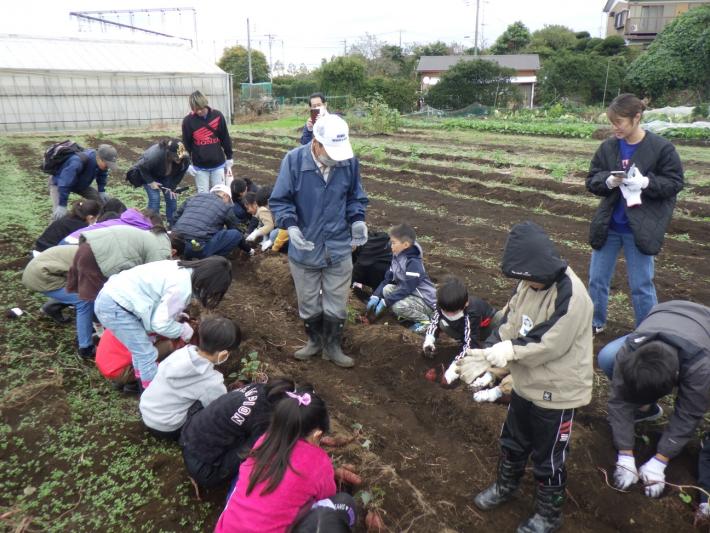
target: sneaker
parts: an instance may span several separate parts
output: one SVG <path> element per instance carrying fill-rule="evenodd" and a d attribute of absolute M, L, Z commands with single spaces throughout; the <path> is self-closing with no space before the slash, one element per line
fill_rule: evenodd
<path fill-rule="evenodd" d="M 425 334 L 429 326 L 429 322 L 416 322 L 411 326 L 410 325 L 409 330 L 413 332 L 418 334 L 423 335 Z"/>
<path fill-rule="evenodd" d="M 95 358 L 96 349 L 94 345 L 86 347 L 80 347 L 78 350 L 78 355 L 80 359 L 84 361 L 91 360 Z"/>
<path fill-rule="evenodd" d="M 593 336 L 596 336 L 604 332 L 605 327 L 603 326 L 593 326 Z"/>
<path fill-rule="evenodd" d="M 663 413 L 661 406 L 657 404 L 653 404 L 646 410 L 637 409 L 634 414 L 634 423 L 653 421 L 658 419 L 662 417 Z"/>

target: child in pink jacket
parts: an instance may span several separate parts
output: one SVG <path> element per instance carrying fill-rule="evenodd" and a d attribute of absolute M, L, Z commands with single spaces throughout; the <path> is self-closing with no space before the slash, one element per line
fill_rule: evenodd
<path fill-rule="evenodd" d="M 311 386 L 303 386 L 288 394 L 275 407 L 269 429 L 256 443 L 250 455 L 240 466 L 237 483 L 217 524 L 215 533 L 284 533 L 296 520 L 301 510 L 321 500 L 335 496 L 336 490 L 332 463 L 326 452 L 319 447 L 320 438 L 329 428 L 329 418 L 324 401 L 316 395 Z"/>

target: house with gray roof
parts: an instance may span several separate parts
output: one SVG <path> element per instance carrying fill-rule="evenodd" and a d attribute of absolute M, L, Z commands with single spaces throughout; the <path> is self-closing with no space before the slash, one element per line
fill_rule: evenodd
<path fill-rule="evenodd" d="M 537 80 L 537 73 L 541 67 L 538 54 L 516 54 L 514 55 L 494 55 L 472 56 L 468 55 L 430 56 L 422 56 L 417 66 L 417 73 L 420 79 L 421 89 L 423 93 L 438 82 L 443 74 L 449 69 L 461 61 L 482 60 L 493 61 L 502 67 L 511 68 L 516 71 L 516 75 L 511 78 L 511 82 L 520 88 L 524 98 L 524 105 L 532 108 Z"/>

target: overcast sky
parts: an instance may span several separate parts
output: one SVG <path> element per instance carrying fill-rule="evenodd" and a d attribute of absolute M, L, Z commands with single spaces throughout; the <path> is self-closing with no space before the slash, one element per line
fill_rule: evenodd
<path fill-rule="evenodd" d="M 402 43 L 423 43 L 441 40 L 449 43 L 453 41 L 472 46 L 475 26 L 476 0 L 358 0 L 351 2 L 298 2 L 282 0 L 244 2 L 240 1 L 196 0 L 186 3 L 177 0 L 172 4 L 163 1 L 147 2 L 143 0 L 25 0 L 21 2 L 8 2 L 0 19 L 0 33 L 39 35 L 89 35 L 101 32 L 100 25 L 81 25 L 68 15 L 70 11 L 188 7 L 195 7 L 197 14 L 197 35 L 200 51 L 211 58 L 219 57 L 225 45 L 246 44 L 246 17 L 251 18 L 252 46 L 268 54 L 268 33 L 272 35 L 272 61 L 282 60 L 285 65 L 305 63 L 309 67 L 317 67 L 322 59 L 343 53 L 344 45 L 350 46 L 366 33 L 375 34 L 378 40 L 395 44 Z M 483 44 L 489 44 L 513 22 L 521 19 L 532 32 L 548 24 L 563 24 L 577 31 L 587 30 L 593 36 L 603 36 L 602 0 L 481 0 L 479 38 Z M 148 27 L 158 32 L 182 35 L 189 38 L 194 36 L 193 18 L 189 12 L 133 16 L 135 25 Z M 111 19 L 124 23 L 130 23 L 127 13 Z M 133 37 L 130 31 L 112 36 L 129 39 Z"/>

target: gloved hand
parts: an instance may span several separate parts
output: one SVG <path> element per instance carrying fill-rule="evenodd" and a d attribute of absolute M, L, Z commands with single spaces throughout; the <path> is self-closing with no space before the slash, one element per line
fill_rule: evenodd
<path fill-rule="evenodd" d="M 312 251 L 315 246 L 313 242 L 306 240 L 303 234 L 300 229 L 296 226 L 292 226 L 288 228 L 288 233 L 290 242 L 296 249 L 304 251 Z"/>
<path fill-rule="evenodd" d="M 185 312 L 181 312 L 178 316 L 178 321 L 181 322 L 185 322 L 190 320 L 190 318 L 189 314 Z"/>
<path fill-rule="evenodd" d="M 54 210 L 52 214 L 52 220 L 55 221 L 60 219 L 66 215 L 67 211 L 67 210 L 66 206 L 62 206 L 58 205 Z"/>
<path fill-rule="evenodd" d="M 180 337 L 184 342 L 189 343 L 192 338 L 194 334 L 194 330 L 193 329 L 188 322 L 182 322 L 182 329 Z"/>
<path fill-rule="evenodd" d="M 503 394 L 500 387 L 492 387 L 494 388 L 479 390 L 473 394 L 473 398 L 477 403 L 490 402 L 494 402 L 501 398 Z"/>
<path fill-rule="evenodd" d="M 695 525 L 699 524 L 706 523 L 710 520 L 710 504 L 707 502 L 702 502 L 699 506 L 696 512 L 695 517 Z"/>
<path fill-rule="evenodd" d="M 186 172 L 189 176 L 193 177 L 196 176 L 197 172 L 197 171 L 193 165 L 191 164 L 190 164 Z"/>
<path fill-rule="evenodd" d="M 255 254 L 255 249 L 251 248 L 248 253 L 249 257 L 253 257 Z"/>
<path fill-rule="evenodd" d="M 623 175 L 615 174 L 610 174 L 610 175 L 606 180 L 606 184 L 609 189 L 612 189 L 620 186 L 625 178 L 624 177 Z"/>
<path fill-rule="evenodd" d="M 639 470 L 639 475 L 645 486 L 644 492 L 648 497 L 657 498 L 661 496 L 665 486 L 665 476 L 664 472 L 667 465 L 663 462 L 655 457 L 653 457 L 642 466 Z"/>
<path fill-rule="evenodd" d="M 380 301 L 380 297 L 373 295 L 369 298 L 366 308 L 366 312 L 374 312 L 376 308 Z"/>
<path fill-rule="evenodd" d="M 387 306 L 386 302 L 384 298 L 381 298 L 377 305 L 376 309 L 375 310 L 375 317 L 378 318 L 384 313 Z"/>
<path fill-rule="evenodd" d="M 225 161 L 225 177 L 228 181 L 228 186 L 231 182 L 233 177 L 232 167 L 233 165 L 233 161 L 234 160 L 230 159 Z"/>
<path fill-rule="evenodd" d="M 154 181 L 148 184 L 148 185 L 151 189 L 156 190 L 160 189 L 160 184 Z"/>
<path fill-rule="evenodd" d="M 491 372 L 487 371 L 484 374 L 474 380 L 471 384 L 471 388 L 481 389 L 488 388 L 495 380 L 495 378 Z"/>
<path fill-rule="evenodd" d="M 351 229 L 351 245 L 356 247 L 366 244 L 368 237 L 368 231 L 366 223 L 363 221 L 357 221 L 352 224 Z"/>
<path fill-rule="evenodd" d="M 432 357 L 436 349 L 435 344 L 436 339 L 435 339 L 434 335 L 426 335 L 424 342 L 422 347 L 424 355 L 428 357 Z"/>
<path fill-rule="evenodd" d="M 639 481 L 639 476 L 636 468 L 635 459 L 632 455 L 618 454 L 617 459 L 616 468 L 614 474 L 614 486 L 620 490 L 627 490 L 632 485 Z"/>
<path fill-rule="evenodd" d="M 258 229 L 257 229 L 253 231 L 246 237 L 246 241 L 249 242 L 253 242 L 257 239 L 256 238 L 260 236 L 260 233 Z"/>
<path fill-rule="evenodd" d="M 459 365 L 458 367 L 459 360 L 454 360 L 447 369 L 444 374 L 444 378 L 448 384 L 451 384 L 459 378 Z"/>
<path fill-rule="evenodd" d="M 98 193 L 100 198 L 101 202 L 105 204 L 110 198 L 108 194 L 104 191 Z"/>
<path fill-rule="evenodd" d="M 465 356 L 457 361 L 457 371 L 462 380 L 468 384 L 470 384 L 485 371 L 488 366 L 485 357 L 485 350 L 475 349 L 468 349 Z"/>
<path fill-rule="evenodd" d="M 633 190 L 637 188 L 642 190 L 648 187 L 649 182 L 649 178 L 643 175 L 634 164 L 630 169 L 627 174 L 627 178 L 622 183 Z"/>
<path fill-rule="evenodd" d="M 270 248 L 272 247 L 273 243 L 274 242 L 269 239 L 266 239 L 262 241 L 261 246 L 261 251 L 264 252 Z"/>
<path fill-rule="evenodd" d="M 493 367 L 505 367 L 510 360 L 514 357 L 514 349 L 511 341 L 509 340 L 499 342 L 492 346 L 484 350 L 486 359 Z"/>

